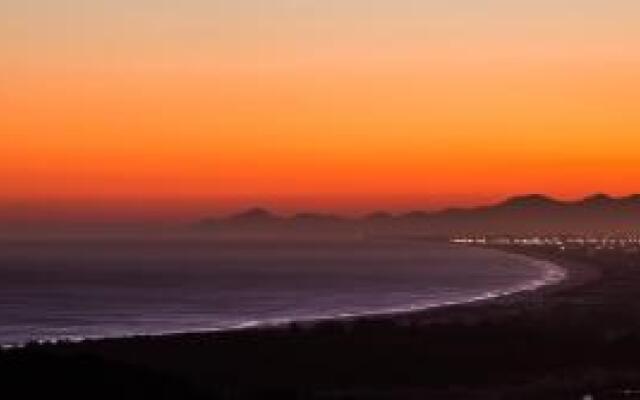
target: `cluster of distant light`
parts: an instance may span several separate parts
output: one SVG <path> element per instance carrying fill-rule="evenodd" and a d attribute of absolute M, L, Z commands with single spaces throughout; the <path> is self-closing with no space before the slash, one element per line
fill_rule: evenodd
<path fill-rule="evenodd" d="M 562 250 L 573 248 L 590 248 L 598 250 L 611 250 L 622 249 L 635 252 L 640 251 L 640 236 L 608 237 L 578 236 L 532 236 L 528 237 L 510 236 L 479 236 L 457 237 L 449 239 L 451 243 L 458 244 L 493 246 L 554 246 Z"/>

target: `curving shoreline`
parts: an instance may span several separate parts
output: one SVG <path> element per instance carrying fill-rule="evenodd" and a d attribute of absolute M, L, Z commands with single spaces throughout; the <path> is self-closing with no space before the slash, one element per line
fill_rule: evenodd
<path fill-rule="evenodd" d="M 295 318 L 281 318 L 258 321 L 247 321 L 234 326 L 219 328 L 209 328 L 182 330 L 174 331 L 170 330 L 159 332 L 110 335 L 99 335 L 76 337 L 47 338 L 35 340 L 28 343 L 6 344 L 0 344 L 0 349 L 19 349 L 34 343 L 44 346 L 51 346 L 78 343 L 93 343 L 103 341 L 142 339 L 147 338 L 178 337 L 185 335 L 214 335 L 242 331 L 279 329 L 286 328 L 293 324 L 309 327 L 324 323 L 347 323 L 359 320 L 377 320 L 381 319 L 402 320 L 436 312 L 440 313 L 455 308 L 480 305 L 489 302 L 510 302 L 512 297 L 516 296 L 520 298 L 550 287 L 561 285 L 571 285 L 571 281 L 575 279 L 574 273 L 552 261 L 537 259 L 526 255 L 494 249 L 482 248 L 482 250 L 502 253 L 513 258 L 519 258 L 523 262 L 531 265 L 542 270 L 542 275 L 535 279 L 501 289 L 495 289 L 473 297 L 437 303 L 411 303 L 404 306 L 351 313 L 347 312 L 343 313 Z"/>
<path fill-rule="evenodd" d="M 563 251 L 550 248 L 512 248 L 502 249 L 561 267 L 568 272 L 565 279 L 530 290 L 468 303 L 402 313 L 248 328 L 236 331 L 184 333 L 44 345 L 5 353 L 23 364 L 28 359 L 27 378 L 40 362 L 56 361 L 63 375 L 82 367 L 80 373 L 89 379 L 122 376 L 123 364 L 160 374 L 158 382 L 177 378 L 204 397 L 178 396 L 185 399 L 220 398 L 256 399 L 274 397 L 288 399 L 425 399 L 553 399 L 582 398 L 587 394 L 596 394 L 595 398 L 618 398 L 615 394 L 640 387 L 640 372 L 636 367 L 640 354 L 640 301 L 637 296 L 640 285 L 640 253 L 613 251 L 594 253 L 586 249 Z M 88 356 L 93 360 L 93 369 L 82 363 Z M 139 389 L 146 393 L 148 386 Z"/>

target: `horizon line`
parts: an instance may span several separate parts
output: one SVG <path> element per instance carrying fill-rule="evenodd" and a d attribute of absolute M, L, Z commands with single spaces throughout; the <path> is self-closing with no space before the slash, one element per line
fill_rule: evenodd
<path fill-rule="evenodd" d="M 631 193 L 620 195 L 612 195 L 601 192 L 591 192 L 590 194 L 569 198 L 542 193 L 529 193 L 500 196 L 497 200 L 460 205 L 447 205 L 440 207 L 406 207 L 391 209 L 382 207 L 356 211 L 347 213 L 308 207 L 304 208 L 299 207 L 293 212 L 282 212 L 282 207 L 273 207 L 256 202 L 243 207 L 233 207 L 227 212 L 212 212 L 207 210 L 204 203 L 198 210 L 187 212 L 154 210 L 150 213 L 148 204 L 138 203 L 129 208 L 113 207 L 103 204 L 92 209 L 78 210 L 60 210 L 56 215 L 56 210 L 51 208 L 51 203 L 44 204 L 32 213 L 14 214 L 7 210 L 0 214 L 0 223 L 8 228 L 24 226 L 100 226 L 183 225 L 206 220 L 223 220 L 244 214 L 251 211 L 262 210 L 274 217 L 291 218 L 306 216 L 315 216 L 334 217 L 349 220 L 357 220 L 379 214 L 384 214 L 394 217 L 415 213 L 436 214 L 452 210 L 472 210 L 495 206 L 517 199 L 530 198 L 538 198 L 562 204 L 578 203 L 589 199 L 602 198 L 617 200 L 640 198 L 640 193 Z"/>

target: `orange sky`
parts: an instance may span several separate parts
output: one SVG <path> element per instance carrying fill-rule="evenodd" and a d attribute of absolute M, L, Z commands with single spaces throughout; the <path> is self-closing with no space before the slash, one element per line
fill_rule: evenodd
<path fill-rule="evenodd" d="M 216 7 L 193 0 L 160 11 L 145 0 L 136 0 L 127 9 L 121 1 L 84 3 L 42 1 L 43 10 L 11 0 L 4 5 L 0 45 L 4 47 L 0 80 L 0 139 L 2 144 L 0 218 L 114 216 L 150 218 L 185 217 L 205 212 L 225 212 L 259 202 L 283 211 L 307 209 L 353 212 L 377 209 L 429 208 L 488 202 L 513 193 L 544 192 L 569 199 L 600 190 L 619 195 L 636 191 L 640 171 L 640 30 L 628 13 L 640 11 L 635 3 L 622 0 L 605 2 L 523 2 L 517 7 L 498 1 L 465 0 L 457 6 L 428 7 L 411 1 L 337 2 L 288 2 L 256 10 L 257 0 L 215 1 Z"/>

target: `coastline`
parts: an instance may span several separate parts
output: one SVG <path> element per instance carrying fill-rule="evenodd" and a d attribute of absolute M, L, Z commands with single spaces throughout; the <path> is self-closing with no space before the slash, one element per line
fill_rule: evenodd
<path fill-rule="evenodd" d="M 617 251 L 592 252 L 584 249 L 560 251 L 556 248 L 500 248 L 558 265 L 568 272 L 566 279 L 536 289 L 478 301 L 410 312 L 251 328 L 233 331 L 183 333 L 30 346 L 5 352 L 5 358 L 27 365 L 28 378 L 43 357 L 48 364 L 53 359 L 64 377 L 76 371 L 90 382 L 108 376 L 119 377 L 130 367 L 157 374 L 159 382 L 179 379 L 182 394 L 186 388 L 197 391 L 198 396 L 177 395 L 184 399 L 225 398 L 254 399 L 268 398 L 353 399 L 551 399 L 581 398 L 588 393 L 608 394 L 640 388 L 640 372 L 636 367 L 640 354 L 640 323 L 637 318 L 640 307 L 637 291 L 640 286 L 640 255 Z M 147 396 L 151 388 L 146 384 L 140 390 Z M 13 363 L 4 370 L 13 373 Z"/>
<path fill-rule="evenodd" d="M 369 314 L 361 314 L 350 316 L 336 316 L 307 321 L 290 321 L 280 324 L 264 325 L 234 330 L 227 330 L 208 333 L 213 334 L 245 330 L 258 332 L 276 330 L 289 327 L 293 324 L 302 328 L 313 328 L 324 323 L 348 324 L 371 321 L 375 322 L 384 321 L 401 325 L 426 325 L 436 323 L 448 323 L 461 321 L 468 321 L 471 313 L 478 314 L 477 318 L 485 318 L 484 311 L 496 307 L 537 307 L 542 306 L 548 297 L 561 294 L 587 284 L 596 283 L 601 275 L 600 270 L 595 266 L 587 263 L 573 261 L 560 257 L 544 258 L 539 255 L 496 248 L 481 247 L 510 255 L 522 257 L 532 263 L 545 264 L 545 268 L 549 268 L 549 274 L 554 275 L 542 281 L 540 279 L 525 283 L 514 289 L 507 289 L 459 302 L 443 303 L 435 306 L 386 312 L 373 311 Z M 167 335 L 176 337 L 194 335 L 207 335 L 207 332 L 185 332 Z"/>
<path fill-rule="evenodd" d="M 449 302 L 422 304 L 416 303 L 385 309 L 379 309 L 355 313 L 345 313 L 297 318 L 282 318 L 260 321 L 246 322 L 233 326 L 221 328 L 205 328 L 194 330 L 167 331 L 155 333 L 141 333 L 117 335 L 101 335 L 77 337 L 50 338 L 33 340 L 23 343 L 0 344 L 0 349 L 7 350 L 20 349 L 33 344 L 44 346 L 49 346 L 90 343 L 105 341 L 187 336 L 196 335 L 214 335 L 246 331 L 281 329 L 286 329 L 293 324 L 304 327 L 312 327 L 319 324 L 328 323 L 349 323 L 360 320 L 374 320 L 383 319 L 391 321 L 403 321 L 416 318 L 421 319 L 432 313 L 443 313 L 466 306 L 479 305 L 493 302 L 502 303 L 510 303 L 514 301 L 523 301 L 531 296 L 535 296 L 535 292 L 547 289 L 561 290 L 566 287 L 570 287 L 592 275 L 584 275 L 584 267 L 578 268 L 574 266 L 567 268 L 556 261 L 539 259 L 523 254 L 494 248 L 452 245 L 454 247 L 463 247 L 474 248 L 501 253 L 507 256 L 520 258 L 524 262 L 542 270 L 542 276 L 519 284 L 501 289 L 496 289 L 474 297 Z"/>
<path fill-rule="evenodd" d="M 497 312 L 496 308 L 519 308 L 519 309 L 544 306 L 546 302 L 584 285 L 597 283 L 601 276 L 601 270 L 596 266 L 592 264 L 568 259 L 559 255 L 548 257 L 517 249 L 492 248 L 498 251 L 513 255 L 522 256 L 533 262 L 544 263 L 560 268 L 564 274 L 561 279 L 553 280 L 537 286 L 532 289 L 525 289 L 516 291 L 500 296 L 441 307 L 420 311 L 403 316 L 399 315 L 393 319 L 400 320 L 407 319 L 426 324 L 431 323 L 448 323 L 471 318 L 471 314 L 479 314 L 472 319 L 482 319 L 490 312 Z"/>

